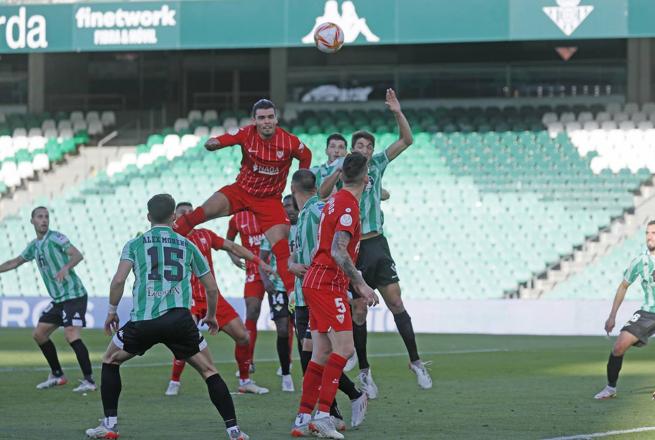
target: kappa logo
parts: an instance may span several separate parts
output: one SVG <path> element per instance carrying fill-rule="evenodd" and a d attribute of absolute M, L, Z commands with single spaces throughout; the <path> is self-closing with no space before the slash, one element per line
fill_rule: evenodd
<path fill-rule="evenodd" d="M 566 36 L 572 35 L 575 31 L 594 9 L 594 6 L 588 5 L 579 6 L 582 0 L 556 0 L 558 7 L 544 7 L 543 11 L 560 29 Z"/>
<path fill-rule="evenodd" d="M 203 237 L 201 237 L 200 240 L 203 245 L 207 245 L 207 240 Z"/>
<path fill-rule="evenodd" d="M 337 316 L 336 314 L 336 319 L 338 320 L 340 324 L 343 324 L 345 317 L 345 315 L 343 314 L 338 314 Z"/>
<path fill-rule="evenodd" d="M 380 38 L 372 32 L 365 19 L 358 16 L 353 0 L 344 0 L 341 5 L 341 13 L 339 13 L 339 5 L 337 0 L 326 0 L 325 2 L 323 15 L 316 18 L 315 24 L 309 33 L 300 40 L 306 44 L 310 44 L 314 43 L 314 31 L 321 25 L 327 22 L 335 23 L 340 26 L 344 33 L 344 43 L 352 43 L 358 38 L 360 34 L 364 36 L 367 42 L 376 43 L 380 41 Z"/>

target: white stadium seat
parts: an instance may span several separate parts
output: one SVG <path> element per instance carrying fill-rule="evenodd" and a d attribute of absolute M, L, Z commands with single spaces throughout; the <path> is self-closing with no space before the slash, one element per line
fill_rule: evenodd
<path fill-rule="evenodd" d="M 191 122 L 198 122 L 202 120 L 202 112 L 199 110 L 190 110 L 187 116 L 187 119 Z"/>
<path fill-rule="evenodd" d="M 202 118 L 205 123 L 218 120 L 218 114 L 216 110 L 206 110 L 204 113 Z"/>
<path fill-rule="evenodd" d="M 111 127 L 115 125 L 116 123 L 116 116 L 114 112 L 112 111 L 103 111 L 101 115 L 101 121 L 104 127 Z"/>
<path fill-rule="evenodd" d="M 70 115 L 70 120 L 73 121 L 80 121 L 84 120 L 84 115 L 82 111 L 72 111 Z"/>
<path fill-rule="evenodd" d="M 209 128 L 206 126 L 199 126 L 195 128 L 194 134 L 195 136 L 200 137 L 208 136 L 209 134 Z"/>
<path fill-rule="evenodd" d="M 174 124 L 174 129 L 175 131 L 179 131 L 183 129 L 188 129 L 189 127 L 189 121 L 185 118 L 177 118 Z"/>

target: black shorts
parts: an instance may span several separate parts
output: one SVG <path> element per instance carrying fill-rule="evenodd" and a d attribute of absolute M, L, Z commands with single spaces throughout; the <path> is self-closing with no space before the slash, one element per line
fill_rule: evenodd
<path fill-rule="evenodd" d="M 161 343 L 167 346 L 177 359 L 188 359 L 206 347 L 207 343 L 197 327 L 189 310 L 182 308 L 176 308 L 170 310 L 162 316 L 151 320 L 137 321 L 128 321 L 114 336 L 112 340 L 117 347 L 129 353 L 141 356 L 154 345 Z"/>
<path fill-rule="evenodd" d="M 283 291 L 278 291 L 275 295 L 269 294 L 267 295 L 270 309 L 270 319 L 274 321 L 283 318 L 289 318 L 289 311 L 288 309 L 289 301 L 287 293 Z"/>
<path fill-rule="evenodd" d="M 639 310 L 634 313 L 632 317 L 624 326 L 620 331 L 627 331 L 639 339 L 633 346 L 640 347 L 646 345 L 648 342 L 649 337 L 655 334 L 655 313 L 651 313 L 643 310 Z"/>
<path fill-rule="evenodd" d="M 357 269 L 361 272 L 365 281 L 371 288 L 375 289 L 399 282 L 399 278 L 396 269 L 396 265 L 391 255 L 387 240 L 382 234 L 378 236 L 361 241 L 358 259 L 356 265 Z M 358 294 L 352 288 L 348 290 L 352 292 L 354 298 L 358 298 Z"/>
<path fill-rule="evenodd" d="M 311 339 L 311 332 L 309 326 L 309 308 L 306 306 L 297 306 L 295 309 L 295 325 L 297 337 L 299 340 L 306 339 Z"/>
<path fill-rule="evenodd" d="M 39 322 L 47 323 L 65 327 L 86 327 L 86 321 L 85 317 L 87 308 L 88 297 L 86 295 L 82 297 L 69 300 L 59 303 L 51 302 L 44 310 L 39 318 Z"/>

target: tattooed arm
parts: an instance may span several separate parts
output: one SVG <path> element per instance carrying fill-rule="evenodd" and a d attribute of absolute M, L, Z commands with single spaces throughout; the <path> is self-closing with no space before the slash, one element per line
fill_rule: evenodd
<path fill-rule="evenodd" d="M 336 231 L 331 248 L 331 255 L 337 264 L 346 274 L 350 279 L 353 287 L 361 297 L 365 299 L 370 307 L 371 306 L 378 304 L 379 300 L 373 289 L 367 285 L 363 278 L 361 273 L 356 268 L 347 250 L 351 237 L 349 233 L 345 231 Z"/>

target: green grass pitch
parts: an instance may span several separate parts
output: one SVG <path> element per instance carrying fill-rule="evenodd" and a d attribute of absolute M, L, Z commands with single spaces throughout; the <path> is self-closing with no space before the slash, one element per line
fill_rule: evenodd
<path fill-rule="evenodd" d="M 617 399 L 597 403 L 591 398 L 605 383 L 605 364 L 611 345 L 605 338 L 449 335 L 418 335 L 418 343 L 425 360 L 432 361 L 433 390 L 419 390 L 413 374 L 408 370 L 404 345 L 397 334 L 370 334 L 369 341 L 372 369 L 380 391 L 379 399 L 370 402 L 367 419 L 359 429 L 346 431 L 346 439 L 538 439 L 654 426 L 655 403 L 649 395 L 655 388 L 655 355 L 651 348 L 635 349 L 626 355 Z M 99 391 L 82 397 L 71 390 L 80 374 L 72 351 L 59 330 L 53 338 L 70 383 L 62 388 L 39 391 L 34 386 L 48 375 L 46 365 L 28 330 L 2 329 L 0 333 L 0 438 L 21 440 L 42 439 L 83 440 L 85 428 L 95 427 L 102 413 Z M 204 383 L 190 367 L 183 373 L 181 395 L 172 398 L 164 396 L 170 370 L 170 354 L 162 345 L 122 367 L 123 390 L 119 410 L 120 429 L 123 439 L 226 439 L 220 418 L 208 398 Z M 272 390 L 267 396 L 234 395 L 240 426 L 255 440 L 286 439 L 298 405 L 299 393 L 282 393 L 276 371 L 274 334 L 262 332 L 258 338 L 255 381 Z M 208 338 L 219 370 L 232 390 L 237 387 L 232 340 L 221 334 Z M 109 339 L 100 331 L 90 330 L 82 334 L 90 350 L 97 378 L 101 355 Z M 655 436 L 653 431 L 639 434 L 620 435 L 612 438 L 648 439 Z M 293 374 L 297 391 L 301 384 L 299 363 L 295 359 Z M 350 408 L 346 398 L 341 394 L 337 396 L 348 421 Z"/>

